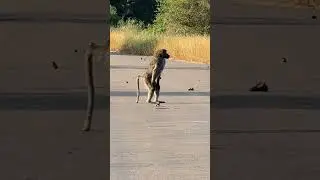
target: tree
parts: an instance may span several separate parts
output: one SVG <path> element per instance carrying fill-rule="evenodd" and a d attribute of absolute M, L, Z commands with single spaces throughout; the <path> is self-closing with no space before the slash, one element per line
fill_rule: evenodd
<path fill-rule="evenodd" d="M 155 21 L 155 26 L 162 31 L 165 31 L 170 33 L 187 34 L 210 34 L 210 0 L 158 0 L 159 5 L 158 10 L 158 14 Z"/>
<path fill-rule="evenodd" d="M 117 9 L 113 6 L 110 5 L 110 22 L 112 26 L 117 25 L 117 24 L 120 19 L 120 18 L 117 14 Z"/>
<path fill-rule="evenodd" d="M 144 22 L 146 24 L 152 23 L 154 21 L 155 17 L 156 6 L 157 4 L 156 0 L 111 0 L 110 3 L 113 6 L 117 9 L 117 13 L 123 20 L 134 19 Z"/>

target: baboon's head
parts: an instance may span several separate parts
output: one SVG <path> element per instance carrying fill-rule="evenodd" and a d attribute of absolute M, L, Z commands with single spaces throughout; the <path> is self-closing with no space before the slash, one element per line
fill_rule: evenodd
<path fill-rule="evenodd" d="M 155 56 L 157 58 L 164 58 L 169 59 L 170 57 L 170 55 L 168 54 L 166 49 L 160 49 L 156 51 Z"/>

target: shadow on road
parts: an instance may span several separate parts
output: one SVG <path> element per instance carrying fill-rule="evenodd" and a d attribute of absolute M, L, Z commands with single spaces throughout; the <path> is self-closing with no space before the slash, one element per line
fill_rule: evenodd
<path fill-rule="evenodd" d="M 320 22 L 314 20 L 310 18 L 284 18 L 276 17 L 278 18 L 267 17 L 269 18 L 263 17 L 215 17 L 212 23 L 211 21 L 212 26 L 213 25 L 274 25 L 272 26 L 281 25 L 279 26 L 286 25 L 294 25 L 307 26 L 311 26 L 320 25 Z"/>
<path fill-rule="evenodd" d="M 283 95 L 221 95 L 219 96 L 214 96 L 210 98 L 211 108 L 224 109 L 247 108 L 272 109 L 294 109 L 313 110 L 320 109 L 320 97 L 295 96 Z"/>
<path fill-rule="evenodd" d="M 320 129 L 264 129 L 246 130 L 224 129 L 212 129 L 210 132 L 215 135 L 222 134 L 275 134 L 292 133 L 320 133 Z"/>
<path fill-rule="evenodd" d="M 126 66 L 122 65 L 110 65 L 110 69 L 146 69 L 146 67 L 145 66 L 141 66 L 127 65 Z M 205 67 L 198 67 L 194 66 L 196 67 L 166 67 L 166 69 L 170 69 L 179 70 L 177 69 L 186 70 L 210 70 L 210 67 L 209 66 Z"/>
<path fill-rule="evenodd" d="M 106 13 L 100 14 L 83 14 L 61 13 L 33 13 L 28 12 L 24 13 L 0 13 L 0 22 L 16 22 L 21 23 L 19 22 L 40 23 L 53 23 L 58 22 L 75 23 L 79 23 L 100 24 L 105 24 L 107 21 L 107 15 Z"/>
<path fill-rule="evenodd" d="M 50 92 L 48 93 L 0 93 L 0 110 L 67 110 L 65 111 L 72 110 L 86 110 L 87 102 L 87 92 L 74 92 L 58 93 Z M 95 109 L 109 109 L 109 100 L 108 95 L 96 94 L 95 99 Z"/>
<path fill-rule="evenodd" d="M 160 96 L 208 96 L 208 97 L 210 96 L 210 92 L 160 92 Z M 112 96 L 136 96 L 136 92 L 130 91 L 111 91 L 110 94 Z M 146 92 L 142 92 L 141 91 L 140 96 L 146 96 L 147 94 Z"/>

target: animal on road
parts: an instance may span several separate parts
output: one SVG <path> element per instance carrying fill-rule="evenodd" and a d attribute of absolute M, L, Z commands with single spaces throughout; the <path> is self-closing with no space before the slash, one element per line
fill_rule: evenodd
<path fill-rule="evenodd" d="M 160 88 L 160 84 L 161 74 L 165 67 L 166 63 L 166 59 L 170 59 L 170 55 L 168 54 L 166 49 L 160 49 L 158 50 L 157 50 L 152 58 L 150 63 L 146 71 L 143 75 L 138 75 L 137 80 L 136 78 L 137 86 L 137 96 L 136 103 L 140 102 L 139 101 L 140 94 L 139 79 L 143 77 L 144 83 L 144 84 L 148 92 L 147 98 L 146 102 L 159 105 L 161 103 L 166 103 L 163 101 L 159 101 Z M 153 102 L 150 100 L 152 99 L 154 94 L 155 94 L 155 101 Z"/>

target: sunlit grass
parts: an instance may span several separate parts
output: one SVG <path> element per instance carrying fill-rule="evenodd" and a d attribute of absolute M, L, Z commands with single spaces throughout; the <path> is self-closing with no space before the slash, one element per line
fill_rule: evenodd
<path fill-rule="evenodd" d="M 136 27 L 132 26 L 125 26 L 118 28 L 112 28 L 110 32 L 110 47 L 111 51 L 116 51 L 121 54 L 144 55 L 148 56 L 153 54 L 157 49 L 163 48 L 167 49 L 169 53 L 173 59 L 189 61 L 210 64 L 210 36 L 185 36 L 173 35 L 161 34 L 157 35 L 146 30 L 140 29 Z"/>
<path fill-rule="evenodd" d="M 179 59 L 184 60 L 197 62 L 209 64 L 210 62 L 210 37 L 208 36 L 165 36 L 161 38 L 160 38 L 155 49 L 166 48 L 169 52 L 175 59 Z"/>

